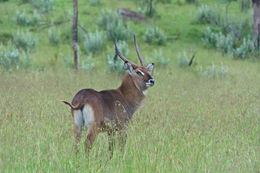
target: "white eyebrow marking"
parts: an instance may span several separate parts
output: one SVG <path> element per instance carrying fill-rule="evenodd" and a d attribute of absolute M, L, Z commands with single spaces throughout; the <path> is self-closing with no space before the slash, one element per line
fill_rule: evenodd
<path fill-rule="evenodd" d="M 140 72 L 144 77 L 144 73 L 140 70 L 137 71 Z"/>

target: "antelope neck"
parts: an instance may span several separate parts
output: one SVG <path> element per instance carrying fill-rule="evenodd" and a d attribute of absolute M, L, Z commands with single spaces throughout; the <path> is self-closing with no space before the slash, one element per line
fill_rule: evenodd
<path fill-rule="evenodd" d="M 144 98 L 144 94 L 140 90 L 135 84 L 132 78 L 129 74 L 126 74 L 123 81 L 121 85 L 118 89 L 121 93 L 125 99 L 128 105 L 132 107 L 133 110 L 134 108 L 133 113 L 136 110 L 141 103 L 141 102 Z"/>

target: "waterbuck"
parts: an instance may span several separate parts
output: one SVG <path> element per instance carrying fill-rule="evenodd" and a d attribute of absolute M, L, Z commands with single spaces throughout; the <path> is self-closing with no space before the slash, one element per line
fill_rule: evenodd
<path fill-rule="evenodd" d="M 154 63 L 145 66 L 142 56 L 140 53 L 135 36 L 134 40 L 137 54 L 141 64 L 140 66 L 130 61 L 121 54 L 117 46 L 117 39 L 115 39 L 115 59 L 118 55 L 124 62 L 124 68 L 128 72 L 124 77 L 121 85 L 116 89 L 97 91 L 93 89 L 81 89 L 74 97 L 71 104 L 68 102 L 63 100 L 61 101 L 70 106 L 74 122 L 75 143 L 74 147 L 76 154 L 78 151 L 78 146 L 81 136 L 83 126 L 87 127 L 87 137 L 85 141 L 85 149 L 86 155 L 88 155 L 92 145 L 99 132 L 107 132 L 109 140 L 109 149 L 112 157 L 113 153 L 115 132 L 118 130 L 121 147 L 123 148 L 126 141 L 127 133 L 126 133 L 129 121 L 136 110 L 137 110 L 145 96 L 147 88 L 153 86 L 155 82 L 149 73 L 153 69 Z"/>

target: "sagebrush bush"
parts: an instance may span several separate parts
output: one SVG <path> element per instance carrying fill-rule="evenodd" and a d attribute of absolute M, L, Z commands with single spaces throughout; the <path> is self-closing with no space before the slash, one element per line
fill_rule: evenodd
<path fill-rule="evenodd" d="M 125 73 L 124 67 L 124 63 L 118 56 L 116 60 L 114 60 L 114 58 L 115 52 L 113 51 L 109 51 L 107 57 L 107 67 L 109 71 L 116 72 L 121 74 Z M 126 57 L 127 57 L 129 53 L 128 44 L 124 41 L 119 41 L 118 44 L 118 48 L 122 54 Z"/>
<path fill-rule="evenodd" d="M 243 38 L 243 41 L 241 45 L 239 46 L 241 47 L 236 48 L 234 51 L 234 55 L 238 58 L 245 58 L 249 55 L 255 51 L 256 51 L 255 44 L 254 44 L 256 40 L 252 39 L 251 40 L 248 36 L 248 38 Z"/>
<path fill-rule="evenodd" d="M 248 10 L 252 7 L 252 0 L 239 0 L 239 2 L 240 8 L 242 12 L 246 12 Z"/>
<path fill-rule="evenodd" d="M 101 0 L 90 0 L 90 5 L 92 6 L 96 6 L 101 4 Z"/>
<path fill-rule="evenodd" d="M 148 27 L 145 33 L 143 38 L 145 42 L 149 43 L 150 44 L 154 43 L 160 45 L 162 45 L 166 43 L 166 37 L 163 31 L 157 27 Z"/>
<path fill-rule="evenodd" d="M 5 69 L 8 70 L 12 69 L 12 68 L 16 69 L 19 68 L 20 62 L 20 57 L 19 52 L 15 46 L 10 43 L 12 42 L 7 42 L 9 43 L 5 46 L 2 44 L 0 44 L 0 66 Z"/>
<path fill-rule="evenodd" d="M 221 32 L 216 33 L 214 32 L 208 27 L 206 30 L 206 32 L 204 34 L 203 41 L 215 47 L 220 51 L 226 54 L 237 57 L 238 58 L 244 58 L 248 57 L 248 55 L 252 54 L 256 49 L 255 45 L 256 39 L 253 37 L 252 39 L 251 36 L 249 36 L 245 37 L 241 40 L 231 32 L 227 33 L 226 35 Z"/>
<path fill-rule="evenodd" d="M 120 22 L 116 25 L 111 24 L 113 23 L 109 24 L 108 25 L 106 31 L 107 38 L 110 40 L 115 40 L 115 36 L 116 36 L 118 40 L 127 40 L 131 38 L 131 35 L 133 35 L 133 32 L 126 26 L 124 26 L 123 22 Z"/>
<path fill-rule="evenodd" d="M 198 23 L 205 24 L 214 24 L 218 25 L 220 22 L 220 17 L 219 13 L 215 10 L 216 9 L 207 5 L 204 5 L 202 6 L 198 9 L 197 14 L 196 20 Z"/>
<path fill-rule="evenodd" d="M 163 56 L 163 53 L 161 49 L 158 51 L 159 50 L 154 50 L 154 62 L 156 65 L 157 66 L 166 66 L 170 63 L 170 59 L 168 57 L 168 59 Z"/>
<path fill-rule="evenodd" d="M 154 3 L 159 2 L 162 0 L 157 0 L 156 2 L 152 0 L 142 0 L 141 5 L 138 9 L 138 12 L 149 17 L 153 17 L 156 13 L 156 4 Z"/>
<path fill-rule="evenodd" d="M 21 12 L 20 11 L 16 11 L 16 23 L 19 25 L 25 26 L 29 24 L 30 22 L 27 16 L 26 15 L 25 11 Z"/>
<path fill-rule="evenodd" d="M 104 29 L 107 29 L 107 27 L 109 24 L 118 25 L 119 21 L 120 23 L 122 19 L 117 13 L 110 10 L 104 10 L 106 11 L 101 11 L 101 15 L 99 17 L 97 21 L 97 24 Z"/>
<path fill-rule="evenodd" d="M 46 13 L 54 9 L 54 1 L 52 0 L 36 0 L 32 2 L 36 5 L 34 6 L 37 6 L 38 7 L 40 12 L 42 13 Z"/>
<path fill-rule="evenodd" d="M 94 59 L 92 54 L 90 54 L 86 57 L 88 58 L 83 59 L 82 57 L 80 58 L 79 67 L 80 69 L 85 71 L 88 72 L 92 71 L 93 70 L 95 66 Z"/>
<path fill-rule="evenodd" d="M 200 2 L 200 0 L 185 0 L 187 4 L 188 3 L 195 3 L 196 4 Z"/>
<path fill-rule="evenodd" d="M 220 32 L 216 34 L 216 48 L 224 53 L 229 53 L 227 54 L 233 55 L 233 54 L 235 47 L 236 38 L 233 33 L 229 33 L 226 35 L 224 35 L 224 34 Z"/>
<path fill-rule="evenodd" d="M 17 48 L 24 50 L 25 52 L 29 51 L 29 52 L 33 50 L 36 46 L 37 42 L 37 38 L 33 36 L 30 32 L 17 31 L 15 35 L 14 33 L 13 39 L 14 43 L 15 44 Z"/>
<path fill-rule="evenodd" d="M 220 66 L 218 66 L 213 63 L 211 65 L 206 67 L 206 69 L 204 73 L 207 78 L 223 78 L 228 77 L 229 73 L 228 67 L 223 65 L 223 64 Z"/>
<path fill-rule="evenodd" d="M 204 32 L 202 40 L 207 43 L 213 46 L 214 47 L 216 47 L 216 43 L 217 41 L 216 37 L 216 33 L 212 31 L 210 27 L 207 27 L 205 32 Z"/>
<path fill-rule="evenodd" d="M 189 65 L 189 59 L 187 55 L 186 51 L 181 52 L 183 53 L 179 53 L 179 55 L 177 57 L 177 62 L 180 68 L 181 67 L 188 67 Z"/>
<path fill-rule="evenodd" d="M 35 25 L 39 24 L 40 18 L 40 16 L 35 9 L 33 12 L 33 15 L 31 16 L 30 17 L 27 13 L 26 15 L 25 9 L 23 12 L 17 11 L 16 12 L 16 22 L 17 24 L 22 26 Z"/>
<path fill-rule="evenodd" d="M 60 41 L 60 31 L 55 29 L 49 29 L 48 33 L 49 43 L 53 45 L 58 45 Z"/>
<path fill-rule="evenodd" d="M 124 25 L 122 18 L 116 13 L 111 11 L 102 11 L 100 16 L 98 20 L 98 25 L 106 31 L 107 39 L 110 40 L 114 40 L 116 35 L 118 40 L 127 40 L 131 37 L 132 33 L 132 32 L 128 27 Z"/>
<path fill-rule="evenodd" d="M 105 39 L 102 32 L 97 31 L 94 33 L 90 33 L 86 35 L 84 44 L 85 46 L 86 52 L 97 53 L 101 51 L 104 45 L 105 41 Z"/>

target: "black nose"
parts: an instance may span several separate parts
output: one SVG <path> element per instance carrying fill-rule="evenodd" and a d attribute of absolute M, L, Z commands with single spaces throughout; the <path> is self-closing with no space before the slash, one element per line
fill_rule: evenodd
<path fill-rule="evenodd" d="M 149 79 L 149 81 L 152 85 L 153 84 L 155 83 L 154 79 Z"/>

